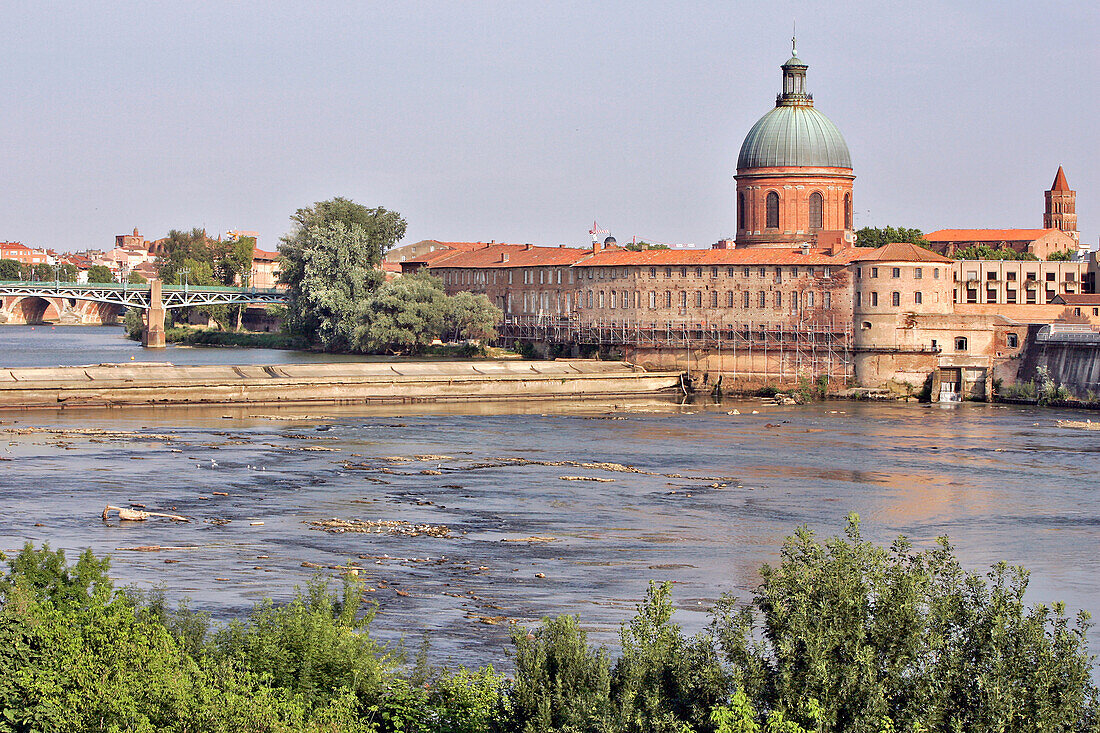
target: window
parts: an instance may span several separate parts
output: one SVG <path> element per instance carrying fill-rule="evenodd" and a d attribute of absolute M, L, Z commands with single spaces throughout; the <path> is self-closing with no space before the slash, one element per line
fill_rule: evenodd
<path fill-rule="evenodd" d="M 878 297 L 877 292 L 871 292 L 871 307 L 878 307 Z"/>
<path fill-rule="evenodd" d="M 508 284 L 513 284 L 513 271 L 509 269 L 508 274 Z"/>
<path fill-rule="evenodd" d="M 695 270 L 695 277 L 699 278 L 703 277 L 703 268 L 698 266 Z"/>
<path fill-rule="evenodd" d="M 964 337 L 955 337 L 955 351 L 967 351 L 967 339 Z"/>
<path fill-rule="evenodd" d="M 680 291 L 680 309 L 686 309 L 687 305 L 687 291 Z"/>
<path fill-rule="evenodd" d="M 917 290 L 914 294 L 914 304 L 918 305 L 922 304 L 922 292 Z"/>
<path fill-rule="evenodd" d="M 832 278 L 831 277 L 831 268 L 826 266 L 823 270 L 823 278 L 828 279 Z"/>
<path fill-rule="evenodd" d="M 656 292 L 652 290 L 649 294 L 649 309 L 656 309 Z"/>
<path fill-rule="evenodd" d="M 1047 272 L 1049 273 L 1046 273 L 1046 281 L 1051 282 L 1055 282 L 1056 280 L 1056 273 L 1051 272 Z"/>
<path fill-rule="evenodd" d="M 862 304 L 862 293 L 859 291 L 855 291 L 855 306 L 859 308 Z"/>
<path fill-rule="evenodd" d="M 1030 289 L 1026 291 L 1026 302 L 1029 304 L 1036 304 L 1037 295 L 1035 289 Z"/>
<path fill-rule="evenodd" d="M 798 292 L 796 291 L 791 293 L 791 307 L 792 313 L 796 313 L 799 309 L 799 305 Z"/>
<path fill-rule="evenodd" d="M 759 308 L 766 308 L 766 293 L 762 291 L 759 294 Z"/>
<path fill-rule="evenodd" d="M 1092 310 L 1092 316 L 1096 316 L 1100 315 L 1100 308 L 1096 307 L 1095 306 Z"/>
<path fill-rule="evenodd" d="M 932 339 L 931 342 L 931 349 L 934 351 L 938 350 L 938 343 L 936 339 Z"/>
<path fill-rule="evenodd" d="M 729 291 L 727 294 L 727 298 L 726 307 L 730 308 L 734 307 L 735 296 L 733 291 Z"/>
<path fill-rule="evenodd" d="M 1015 282 L 1017 278 L 1017 274 L 1014 272 L 1010 272 L 1006 273 L 1006 280 L 1009 281 Z"/>
<path fill-rule="evenodd" d="M 759 277 L 763 278 L 767 277 L 767 271 L 765 267 L 760 267 L 759 270 Z"/>
<path fill-rule="evenodd" d="M 773 191 L 767 194 L 766 199 L 766 228 L 777 229 L 779 226 L 779 195 Z"/>
<path fill-rule="evenodd" d="M 920 267 L 916 267 L 914 273 L 915 279 L 922 279 L 923 277 L 922 268 Z"/>
<path fill-rule="evenodd" d="M 743 193 L 739 192 L 737 195 L 737 215 L 738 229 L 744 230 L 746 218 L 745 211 L 745 199 Z"/>
<path fill-rule="evenodd" d="M 1066 274 L 1065 272 L 1065 281 L 1068 282 L 1075 282 L 1075 274 L 1071 272 L 1067 272 Z"/>
<path fill-rule="evenodd" d="M 901 274 L 900 268 L 896 267 L 894 267 L 893 269 L 892 267 L 891 277 L 897 279 L 895 278 L 900 278 L 900 272 Z"/>
<path fill-rule="evenodd" d="M 665 291 L 665 308 L 672 308 L 672 295 L 671 291 Z"/>
<path fill-rule="evenodd" d="M 799 271 L 798 267 L 792 267 L 790 273 L 792 277 L 798 277 L 799 273 Z"/>
<path fill-rule="evenodd" d="M 562 282 L 562 270 L 558 269 L 556 273 L 556 282 L 559 284 L 563 283 Z"/>
<path fill-rule="evenodd" d="M 778 290 L 775 294 L 775 309 L 782 309 L 782 292 Z"/>
<path fill-rule="evenodd" d="M 987 288 L 986 297 L 987 298 L 986 303 L 997 303 L 997 290 L 994 288 Z"/>
<path fill-rule="evenodd" d="M 894 290 L 891 295 L 891 305 L 895 307 L 900 306 L 900 292 Z"/>
<path fill-rule="evenodd" d="M 681 279 L 682 278 L 686 278 L 687 276 L 687 268 L 685 267 L 681 267 L 680 272 Z"/>
<path fill-rule="evenodd" d="M 671 278 L 672 276 L 672 268 L 670 267 L 666 267 L 665 270 L 665 277 L 667 278 Z"/>
<path fill-rule="evenodd" d="M 940 275 L 940 269 L 938 268 L 934 268 L 933 271 L 933 278 L 935 279 L 939 279 Z"/>
<path fill-rule="evenodd" d="M 872 267 L 871 270 L 870 277 L 873 278 L 877 278 L 878 276 L 878 268 L 876 267 Z"/>
<path fill-rule="evenodd" d="M 601 309 L 605 307 L 605 297 L 603 291 L 599 291 L 598 296 L 598 302 Z"/>
<path fill-rule="evenodd" d="M 1014 304 L 1017 303 L 1017 291 L 1014 289 L 1006 289 L 1006 303 Z"/>
<path fill-rule="evenodd" d="M 750 277 L 751 270 L 752 269 L 748 267 L 744 267 L 743 270 L 743 276 L 747 278 L 748 277 Z"/>
<path fill-rule="evenodd" d="M 731 267 L 729 267 L 727 271 L 727 276 L 731 278 L 735 276 L 735 268 Z"/>
<path fill-rule="evenodd" d="M 750 292 L 746 291 L 743 294 L 743 303 L 742 307 L 746 309 L 750 308 Z"/>
<path fill-rule="evenodd" d="M 539 282 L 540 284 L 544 284 L 544 271 L 540 269 L 539 272 Z"/>
<path fill-rule="evenodd" d="M 650 270 L 650 277 L 652 278 L 656 278 L 657 276 L 657 268 L 655 267 L 651 267 Z"/>
<path fill-rule="evenodd" d="M 967 288 L 966 293 L 967 303 L 977 303 L 977 290 L 973 288 Z"/>
<path fill-rule="evenodd" d="M 809 290 L 806 295 L 806 308 L 813 308 L 815 299 L 814 292 Z"/>
<path fill-rule="evenodd" d="M 711 277 L 718 277 L 719 275 L 719 268 L 717 267 L 712 267 Z"/>
<path fill-rule="evenodd" d="M 718 307 L 718 291 L 711 291 L 711 302 L 710 307 L 714 308 Z"/>
<path fill-rule="evenodd" d="M 1080 317 L 1081 313 L 1081 309 L 1079 307 L 1075 307 L 1074 310 L 1074 316 L 1076 317 Z"/>
<path fill-rule="evenodd" d="M 846 193 L 844 200 L 844 221 L 845 229 L 851 230 L 853 228 L 852 217 L 852 202 L 851 193 Z"/>
<path fill-rule="evenodd" d="M 810 195 L 809 202 L 809 227 L 812 229 L 822 229 L 822 218 L 823 200 L 820 193 L 815 192 Z"/>
<path fill-rule="evenodd" d="M 866 321 L 862 321 L 861 328 L 864 330 L 869 330 L 872 326 L 871 322 Z"/>
<path fill-rule="evenodd" d="M 1006 345 L 1010 348 L 1017 348 L 1019 343 L 1018 335 L 1015 333 L 1006 333 Z"/>
<path fill-rule="evenodd" d="M 695 300 L 694 298 L 696 308 L 701 308 L 703 304 L 703 295 L 702 291 L 697 291 L 695 294 Z"/>
<path fill-rule="evenodd" d="M 593 302 L 592 291 L 588 291 L 586 299 L 586 307 L 590 309 L 593 307 Z"/>
<path fill-rule="evenodd" d="M 1026 273 L 1026 279 L 1029 280 L 1034 281 L 1038 278 L 1036 278 L 1036 273 L 1033 271 Z"/>
<path fill-rule="evenodd" d="M 823 299 L 823 306 L 825 310 L 831 310 L 831 293 L 825 291 Z"/>
<path fill-rule="evenodd" d="M 616 291 L 610 291 L 609 296 L 609 309 L 616 309 Z"/>
<path fill-rule="evenodd" d="M 862 276 L 862 268 L 857 266 L 856 271 L 856 278 L 861 280 Z"/>

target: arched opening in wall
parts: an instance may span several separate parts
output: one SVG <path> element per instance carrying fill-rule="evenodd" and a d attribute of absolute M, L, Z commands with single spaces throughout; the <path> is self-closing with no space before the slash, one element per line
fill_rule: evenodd
<path fill-rule="evenodd" d="M 779 229 L 779 195 L 773 191 L 767 194 L 766 201 L 766 227 L 772 229 Z"/>
<path fill-rule="evenodd" d="M 821 229 L 823 225 L 822 223 L 823 215 L 823 200 L 822 195 L 818 192 L 813 192 L 809 198 L 809 225 L 810 229 Z"/>
<path fill-rule="evenodd" d="M 745 203 L 744 194 L 739 192 L 737 195 L 737 226 L 739 230 L 745 229 Z"/>
<path fill-rule="evenodd" d="M 16 320 L 28 324 L 40 324 L 60 321 L 57 308 L 49 300 L 39 297 L 24 297 L 12 309 L 16 316 Z"/>
<path fill-rule="evenodd" d="M 844 215 L 845 229 L 851 230 L 853 228 L 852 217 L 852 204 L 851 193 L 846 193 L 844 200 Z"/>

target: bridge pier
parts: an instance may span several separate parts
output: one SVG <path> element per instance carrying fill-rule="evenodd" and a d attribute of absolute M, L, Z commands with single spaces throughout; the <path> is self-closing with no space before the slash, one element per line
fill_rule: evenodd
<path fill-rule="evenodd" d="M 150 288 L 149 305 L 146 310 L 146 326 L 143 336 L 142 343 L 145 348 L 166 348 L 165 329 L 165 309 L 163 304 L 161 288 L 163 283 L 158 279 L 150 279 Z"/>

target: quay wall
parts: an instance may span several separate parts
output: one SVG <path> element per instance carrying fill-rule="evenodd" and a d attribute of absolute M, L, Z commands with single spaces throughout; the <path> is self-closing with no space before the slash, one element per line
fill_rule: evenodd
<path fill-rule="evenodd" d="M 1100 394 L 1100 335 L 1093 339 L 1077 341 L 1067 340 L 1042 340 L 1038 337 L 1039 327 L 1032 325 L 1017 376 L 1017 382 L 1038 381 L 1038 371 L 1041 366 L 1048 369 L 1053 380 L 1059 384 L 1066 386 L 1078 399 L 1086 399 L 1089 393 Z"/>
<path fill-rule="evenodd" d="M 630 363 L 581 360 L 470 362 L 377 362 L 227 366 L 177 366 L 169 364 L 106 364 L 78 367 L 0 369 L 0 409 L 24 409 L 50 407 L 233 404 L 352 404 L 396 402 L 643 395 L 682 389 L 679 371 L 650 371 Z"/>

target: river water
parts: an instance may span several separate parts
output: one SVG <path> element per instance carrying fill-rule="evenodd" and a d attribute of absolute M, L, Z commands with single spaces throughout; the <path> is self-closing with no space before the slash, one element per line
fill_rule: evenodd
<path fill-rule="evenodd" d="M 284 599 L 316 573 L 335 575 L 354 563 L 380 609 L 372 630 L 384 640 L 406 639 L 412 647 L 430 632 L 433 660 L 469 664 L 505 662 L 509 621 L 531 622 L 545 615 L 576 612 L 598 641 L 614 644 L 618 624 L 630 616 L 650 580 L 673 580 L 678 619 L 691 631 L 706 623 L 705 610 L 724 591 L 746 598 L 757 583 L 760 563 L 776 561 L 783 538 L 804 522 L 825 536 L 839 532 L 849 511 L 862 515 L 864 535 L 884 543 L 903 533 L 923 547 L 947 533 L 967 568 L 982 572 L 999 559 L 1030 568 L 1032 602 L 1066 601 L 1070 609 L 1100 610 L 1100 480 L 1100 433 L 1058 426 L 1058 419 L 1090 419 L 1089 413 L 982 404 L 931 405 L 830 402 L 786 408 L 749 400 L 681 405 L 669 400 L 606 401 L 536 402 L 287 410 L 255 407 L 14 412 L 0 414 L 0 549 L 11 552 L 25 542 L 112 554 L 113 574 L 121 584 L 158 587 L 223 619 L 243 612 L 262 597 Z M 0 366 L 93 363 L 147 358 L 178 363 L 260 363 L 318 358 L 307 353 L 183 348 L 150 353 L 120 338 L 118 329 L 0 328 Z M 332 518 L 407 522 L 447 527 L 448 536 L 321 531 L 308 523 Z M 135 504 L 192 517 L 192 523 L 102 521 L 103 506 Z M 629 473 L 600 462 L 636 467 Z"/>

